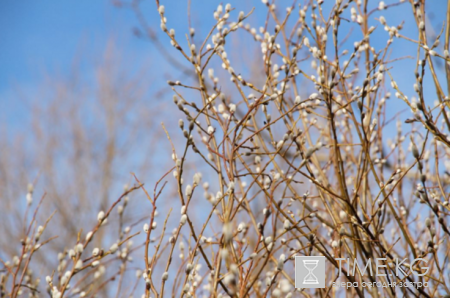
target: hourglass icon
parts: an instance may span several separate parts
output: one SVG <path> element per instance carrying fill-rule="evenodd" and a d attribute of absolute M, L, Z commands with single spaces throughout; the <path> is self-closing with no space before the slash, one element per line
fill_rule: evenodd
<path fill-rule="evenodd" d="M 319 280 L 318 279 L 313 273 L 314 270 L 317 266 L 319 262 L 319 260 L 302 260 L 303 262 L 303 264 L 308 271 L 309 272 L 304 278 L 303 283 L 306 284 L 319 284 Z"/>
<path fill-rule="evenodd" d="M 324 256 L 295 256 L 295 288 L 325 288 L 326 280 L 326 272 L 325 270 L 326 260 Z"/>

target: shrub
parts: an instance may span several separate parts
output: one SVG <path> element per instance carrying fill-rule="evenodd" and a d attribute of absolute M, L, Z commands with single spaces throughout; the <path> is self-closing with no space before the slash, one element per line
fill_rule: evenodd
<path fill-rule="evenodd" d="M 135 176 L 136 185 L 128 190 L 106 212 L 98 214 L 98 222 L 87 235 L 79 234 L 74 248 L 61 255 L 59 267 L 46 281 L 53 298 L 81 293 L 93 297 L 98 290 L 115 282 L 120 289 L 132 279 L 123 277 L 132 251 L 144 255 L 132 263 L 140 269 L 133 289 L 146 287 L 144 296 L 269 297 L 401 296 L 432 297 L 450 295 L 448 287 L 449 213 L 450 102 L 446 90 L 450 81 L 448 49 L 450 26 L 445 25 L 435 37 L 428 28 L 424 2 L 372 3 L 368 1 L 313 1 L 281 9 L 278 4 L 265 0 L 255 10 L 265 9 L 267 17 L 259 30 L 250 21 L 254 10 L 239 13 L 230 5 L 219 5 L 213 14 L 216 24 L 198 41 L 194 28 L 189 28 L 188 36 L 175 34 L 164 6 L 156 1 L 161 21 L 160 28 L 191 69 L 167 82 L 173 92 L 173 102 L 184 117 L 178 121 L 180 133 L 165 131 L 172 148 L 173 169 L 163 170 L 152 194 Z M 145 241 L 137 246 L 126 245 L 135 234 L 130 231 L 108 249 L 95 248 L 92 256 L 84 251 L 113 210 L 132 190 L 144 192 L 151 206 L 143 228 Z M 37 296 L 35 278 L 26 270 L 33 252 L 42 246 L 38 236 L 47 225 L 40 227 L 32 220 L 23 244 L 21 256 L 6 264 L 1 284 L 11 297 L 25 290 Z M 326 258 L 326 287 L 322 289 L 295 289 L 294 257 L 320 255 Z M 233 38 L 258 50 L 246 63 L 233 64 Z M 384 258 L 379 276 L 364 274 L 353 266 Z M 102 283 L 95 282 L 99 269 L 91 269 L 101 264 L 107 272 L 109 262 L 121 262 L 121 267 Z M 397 18 L 385 18 L 383 14 L 396 9 L 412 11 L 409 22 L 404 24 Z M 340 288 L 333 286 L 333 282 L 381 283 L 389 286 Z M 398 44 L 413 47 L 414 57 L 391 57 Z M 166 182 L 176 190 L 176 201 L 164 197 Z M 157 209 L 164 210 L 164 220 L 156 221 Z M 423 262 L 411 262 L 420 257 Z"/>

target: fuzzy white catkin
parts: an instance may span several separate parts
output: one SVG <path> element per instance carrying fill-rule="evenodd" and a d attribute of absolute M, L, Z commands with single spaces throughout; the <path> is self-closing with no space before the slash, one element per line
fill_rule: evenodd
<path fill-rule="evenodd" d="M 303 41 L 303 44 L 307 47 L 311 46 L 310 45 L 310 44 L 309 40 L 306 36 Z"/>
<path fill-rule="evenodd" d="M 291 286 L 290 282 L 286 279 L 282 279 L 280 282 L 280 291 L 281 289 L 282 293 L 287 294 L 290 292 L 292 287 Z M 288 297 L 287 295 L 286 297 Z"/>
<path fill-rule="evenodd" d="M 83 264 L 82 260 L 78 260 L 75 266 L 75 267 L 76 270 L 80 270 L 82 268 Z"/>
<path fill-rule="evenodd" d="M 284 142 L 285 141 L 281 140 L 276 144 L 276 148 L 278 149 L 282 148 L 282 147 L 284 143 Z"/>
<path fill-rule="evenodd" d="M 195 185 L 199 185 L 201 181 L 202 177 L 202 174 L 200 173 L 196 173 L 195 175 L 194 173 L 193 180 L 193 181 Z"/>
<path fill-rule="evenodd" d="M 277 270 L 279 271 L 283 270 L 284 264 L 285 259 L 286 261 L 286 256 L 283 254 L 282 254 L 279 259 L 277 265 Z"/>
<path fill-rule="evenodd" d="M 192 187 L 191 185 L 187 185 L 186 188 L 186 190 L 185 191 L 187 196 L 191 196 L 192 192 Z"/>
<path fill-rule="evenodd" d="M 26 198 L 27 204 L 30 205 L 32 204 L 32 195 L 31 193 L 27 193 Z"/>
<path fill-rule="evenodd" d="M 105 214 L 104 211 L 100 211 L 98 214 L 97 218 L 100 223 L 104 218 Z"/>
<path fill-rule="evenodd" d="M 162 31 L 166 31 L 167 29 L 166 25 L 163 21 L 160 23 L 160 27 Z"/>
<path fill-rule="evenodd" d="M 111 253 L 115 253 L 118 249 L 118 244 L 116 243 L 114 243 L 110 248 Z"/>
<path fill-rule="evenodd" d="M 272 295 L 271 296 L 275 298 L 277 298 L 281 296 L 281 292 L 280 289 L 276 288 L 272 291 Z"/>
<path fill-rule="evenodd" d="M 235 183 L 232 181 L 230 181 L 228 185 L 228 189 L 231 191 L 233 191 L 235 187 Z"/>
<path fill-rule="evenodd" d="M 186 223 L 187 219 L 187 215 L 185 214 L 184 213 L 181 217 L 180 221 L 180 225 L 184 225 Z"/>
<path fill-rule="evenodd" d="M 192 270 L 193 269 L 193 265 L 191 264 L 187 264 L 186 269 L 186 273 L 189 274 Z"/>
<path fill-rule="evenodd" d="M 86 241 L 89 242 L 93 234 L 93 232 L 91 231 L 87 233 L 86 237 Z"/>
<path fill-rule="evenodd" d="M 84 248 L 84 247 L 82 243 L 78 243 L 75 247 L 74 249 L 77 254 L 81 254 L 83 252 Z"/>
<path fill-rule="evenodd" d="M 225 243 L 227 243 L 231 241 L 233 236 L 232 230 L 232 226 L 231 223 L 228 222 L 223 225 L 223 231 L 224 239 Z"/>
<path fill-rule="evenodd" d="M 278 181 L 276 180 L 280 179 L 281 175 L 280 173 L 277 173 L 275 174 L 273 179 L 275 180 L 273 181 Z"/>
<path fill-rule="evenodd" d="M 242 222 L 242 224 L 241 222 L 238 226 L 238 232 L 241 232 L 245 230 L 246 226 L 246 224 Z"/>
<path fill-rule="evenodd" d="M 425 28 L 425 24 L 422 20 L 419 24 L 419 28 L 420 30 L 424 30 Z"/>
<path fill-rule="evenodd" d="M 229 273 L 229 274 L 225 276 L 223 280 L 224 280 L 224 284 L 227 286 L 231 286 L 234 282 L 235 284 L 235 279 L 236 279 L 233 273 Z"/>

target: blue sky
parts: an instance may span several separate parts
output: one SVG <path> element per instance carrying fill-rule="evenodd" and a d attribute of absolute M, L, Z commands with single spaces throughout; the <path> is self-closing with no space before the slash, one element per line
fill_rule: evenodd
<path fill-rule="evenodd" d="M 112 1 L 89 1 L 85 0 L 77 1 L 57 1 L 47 0 L 35 1 L 13 0 L 5 0 L 0 3 L 0 75 L 0 93 L 3 97 L 2 101 L 13 96 L 12 90 L 18 85 L 25 89 L 34 87 L 45 72 L 55 73 L 64 73 L 68 71 L 76 55 L 82 53 L 85 57 L 87 52 L 93 57 L 102 52 L 108 40 L 113 37 L 126 55 L 133 57 L 134 61 L 145 60 L 156 54 L 150 43 L 134 37 L 131 30 L 139 23 L 130 8 L 119 9 L 112 5 Z M 204 36 L 212 23 L 212 12 L 220 1 L 193 0 L 191 12 L 192 18 L 192 25 L 198 29 L 198 34 Z M 187 8 L 187 1 L 161 1 L 166 7 L 169 27 L 176 28 L 178 36 L 183 34 L 182 30 L 187 24 L 186 12 Z M 163 42 L 169 42 L 159 29 L 159 22 L 155 2 L 149 0 L 143 2 L 142 7 L 147 20 L 157 31 Z M 236 10 L 249 11 L 252 7 L 256 7 L 253 21 L 264 18 L 267 10 L 259 1 L 231 1 Z M 399 24 L 402 17 L 407 18 L 411 9 L 409 4 L 405 4 L 400 7 L 393 9 L 391 13 L 385 13 L 386 17 L 391 24 Z M 445 14 L 444 9 L 440 10 L 440 6 L 445 5 L 444 1 L 432 1 L 429 9 L 433 10 L 436 23 L 441 23 Z M 402 46 L 394 47 L 394 57 L 397 51 L 405 51 L 406 43 Z M 280 6 L 286 6 L 293 1 L 280 1 Z M 89 61 L 84 61 L 88 71 L 90 65 Z M 371 1 L 373 7 L 377 6 L 378 1 Z M 405 31 L 411 33 L 409 29 L 405 27 Z M 408 14 L 403 13 L 408 9 Z M 168 46 L 169 51 L 173 50 Z"/>
<path fill-rule="evenodd" d="M 119 35 L 125 33 L 119 19 L 124 19 L 124 14 L 104 1 L 12 1 L 8 0 L 1 3 L 1 11 L 0 24 L 3 29 L 0 33 L 1 42 L 1 52 L 0 63 L 3 69 L 0 73 L 0 79 L 3 87 L 10 82 L 33 82 L 36 78 L 36 73 L 45 69 L 64 69 L 73 58 L 83 41 L 89 44 L 89 48 L 94 50 L 103 44 L 110 33 L 117 32 Z"/>

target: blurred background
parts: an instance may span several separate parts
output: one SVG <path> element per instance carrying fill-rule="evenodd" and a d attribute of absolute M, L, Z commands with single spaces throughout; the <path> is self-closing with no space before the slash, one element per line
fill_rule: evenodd
<path fill-rule="evenodd" d="M 155 182 L 173 167 L 171 146 L 161 125 L 163 121 L 176 146 L 185 144 L 177 120 L 183 116 L 172 102 L 172 91 L 167 84 L 167 80 L 179 80 L 187 84 L 192 83 L 193 69 L 170 44 L 168 37 L 159 29 L 160 19 L 154 1 L 31 1 L 3 0 L 0 4 L 0 256 L 5 261 L 18 254 L 27 204 L 26 197 L 30 184 L 34 186 L 32 207 L 46 194 L 37 222 L 43 223 L 55 210 L 50 236 L 59 235 L 48 245 L 54 254 L 38 254 L 42 267 L 38 268 L 42 275 L 49 274 L 57 261 L 57 253 L 74 244 L 73 238 L 82 228 L 86 231 L 95 224 L 97 212 L 108 208 L 122 193 L 124 185 L 135 184 L 132 172 L 152 189 Z M 160 1 L 165 5 L 169 28 L 174 28 L 179 36 L 189 34 L 189 28 L 195 28 L 195 42 L 200 45 L 215 22 L 213 13 L 220 1 L 200 0 Z M 252 77 L 255 82 L 263 80 L 260 61 L 261 53 L 259 44 L 238 32 L 227 45 L 233 63 L 240 72 Z M 399 86 L 413 95 L 414 64 L 417 48 L 413 43 L 397 40 L 391 54 L 393 60 L 401 57 L 393 74 Z M 127 222 L 136 224 L 147 218 L 151 209 L 141 190 L 131 194 L 129 206 L 124 216 Z M 405 22 L 402 34 L 413 37 L 417 36 L 417 30 L 411 14 L 401 14 L 406 9 L 411 10 L 409 3 L 390 9 L 384 16 L 390 25 L 397 25 Z M 264 24 L 268 9 L 259 1 L 230 1 L 236 12 L 255 10 L 248 22 L 257 29 Z M 429 1 L 428 27 L 432 38 L 438 34 L 444 24 L 446 3 L 442 1 Z M 167 211 L 172 198 L 178 205 L 175 186 L 169 183 L 160 204 L 161 212 Z M 398 110 L 387 111 L 389 117 L 404 119 L 402 111 L 408 111 L 407 106 L 398 100 Z M 350 49 L 353 42 L 362 38 L 361 32 L 350 31 L 346 42 Z M 385 46 L 388 33 L 377 30 L 373 38 L 380 38 L 380 48 Z M 193 173 L 200 169 L 193 154 L 187 169 Z M 98 244 L 109 247 L 118 237 L 106 237 Z M 281 7 L 304 2 L 283 0 L 276 3 Z M 375 12 L 370 23 L 375 26 L 381 26 L 376 19 L 382 14 Z M 224 71 L 216 75 L 226 77 L 222 87 L 226 89 L 229 78 Z M 430 91 L 428 95 L 431 103 L 437 98 Z M 313 91 L 312 86 L 305 86 L 304 92 Z M 378 7 L 378 1 L 373 1 L 373 8 Z M 279 14 L 286 14 L 283 7 Z M 387 5 L 398 1 L 386 1 Z"/>

